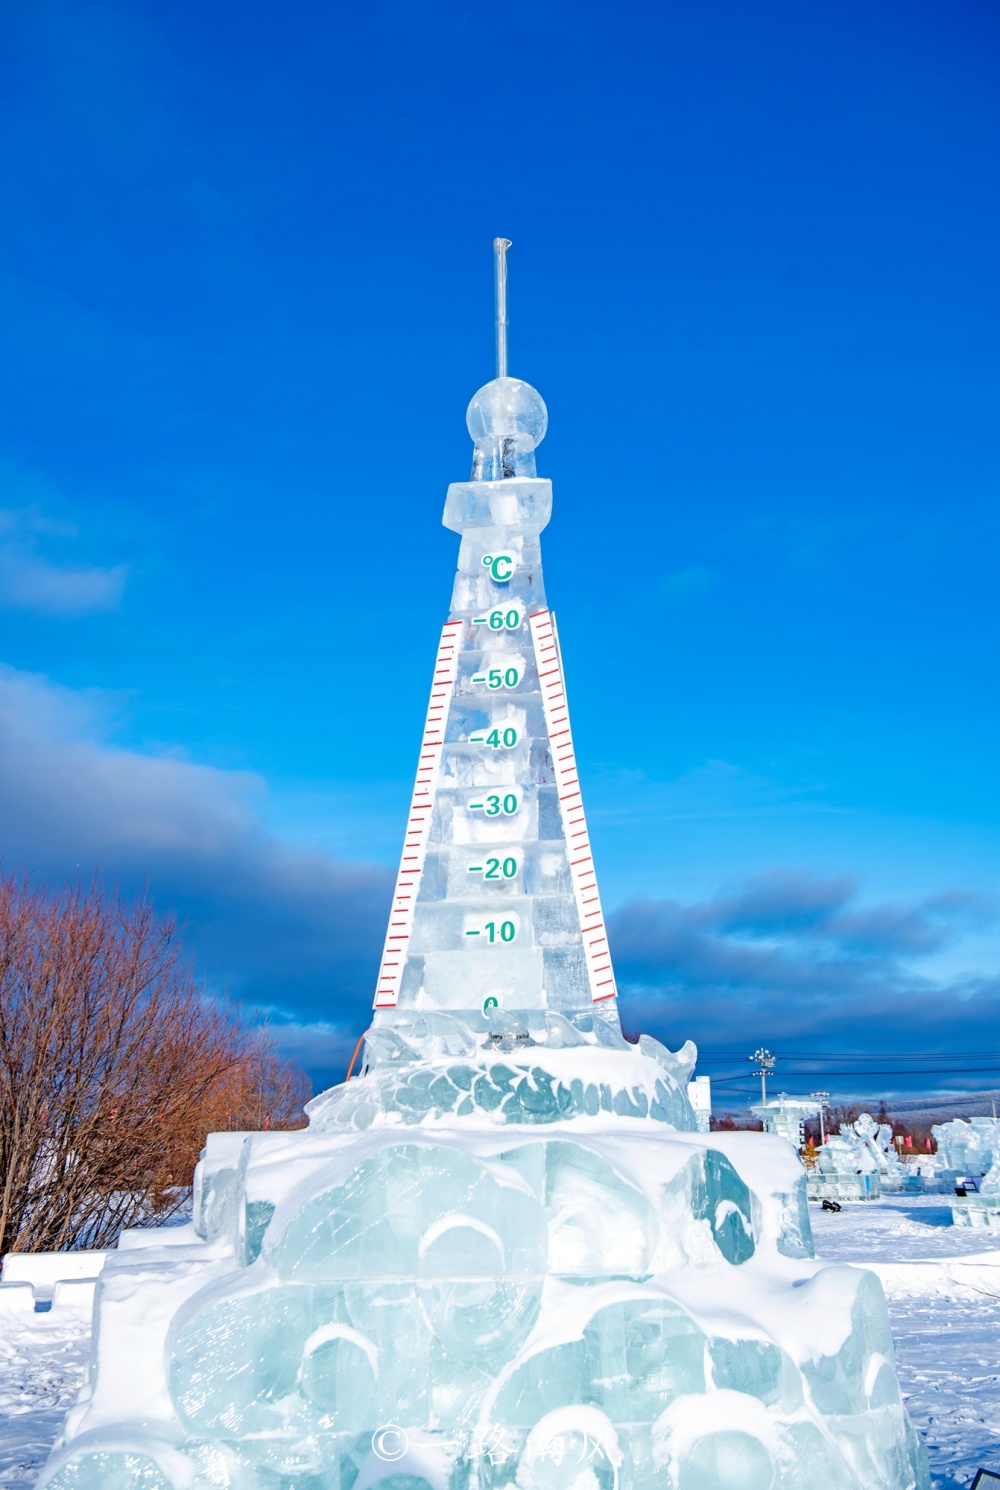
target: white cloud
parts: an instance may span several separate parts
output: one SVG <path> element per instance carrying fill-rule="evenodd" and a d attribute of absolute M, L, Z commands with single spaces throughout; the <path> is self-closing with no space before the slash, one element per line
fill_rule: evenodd
<path fill-rule="evenodd" d="M 115 610 L 121 603 L 129 567 L 122 563 L 111 567 L 54 562 L 37 551 L 40 539 L 68 539 L 77 536 L 73 526 L 46 518 L 35 506 L 20 509 L 0 508 L 0 606 L 65 617 Z"/>
<path fill-rule="evenodd" d="M 0 603 L 9 608 L 22 609 L 58 616 L 75 616 L 117 609 L 121 602 L 129 566 L 120 565 L 105 569 L 85 566 L 57 566 L 31 554 L 0 552 Z"/>

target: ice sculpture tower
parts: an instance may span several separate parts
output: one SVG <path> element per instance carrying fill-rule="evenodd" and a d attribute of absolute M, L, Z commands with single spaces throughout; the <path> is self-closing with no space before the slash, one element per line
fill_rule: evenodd
<path fill-rule="evenodd" d="M 393 1028 L 393 1011 L 432 1010 L 452 1011 L 474 1029 L 510 1013 L 534 1030 L 544 1028 L 543 1012 L 594 1012 L 617 1029 L 614 978 L 577 771 L 555 617 L 546 607 L 539 539 L 552 511 L 552 483 L 535 475 L 535 451 L 547 428 L 546 406 L 534 388 L 505 374 L 505 240 L 498 239 L 498 377 L 473 396 L 466 418 L 475 449 L 471 479 L 448 488 L 443 522 L 462 537 L 450 614 L 441 633 L 408 822 L 375 998 L 376 1029 Z"/>
<path fill-rule="evenodd" d="M 498 378 L 472 399 L 473 480 L 449 488 L 445 521 L 463 535 L 452 610 L 442 637 L 362 1075 L 310 1102 L 307 1131 L 211 1135 L 195 1177 L 192 1225 L 126 1233 L 102 1272 L 89 1377 L 40 1483 L 47 1490 L 928 1490 L 925 1460 L 900 1399 L 884 1302 L 875 1276 L 813 1259 L 803 1168 L 790 1144 L 773 1135 L 699 1133 L 685 1092 L 696 1051 L 623 1040 L 573 755 L 556 631 L 542 591 L 538 537 L 549 515 L 550 488 L 533 470 L 546 415 L 537 393 L 506 375 L 501 335 Z"/>

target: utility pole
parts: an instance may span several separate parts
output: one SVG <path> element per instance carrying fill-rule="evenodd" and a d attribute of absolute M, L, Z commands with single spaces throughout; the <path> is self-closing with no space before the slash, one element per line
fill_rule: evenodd
<path fill-rule="evenodd" d="M 824 1116 L 830 1105 L 829 1099 L 831 1093 L 824 1091 L 815 1091 L 810 1094 L 819 1103 L 819 1116 L 821 1145 L 825 1143 L 825 1131 Z"/>
<path fill-rule="evenodd" d="M 757 1068 L 754 1074 L 760 1076 L 762 1085 L 762 1105 L 766 1105 L 766 1078 L 774 1069 L 776 1062 L 775 1056 L 768 1050 L 764 1048 L 758 1048 L 748 1059 L 756 1064 Z"/>

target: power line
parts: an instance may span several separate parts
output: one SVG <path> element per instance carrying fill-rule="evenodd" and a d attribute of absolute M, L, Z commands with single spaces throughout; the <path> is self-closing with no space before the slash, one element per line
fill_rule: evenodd
<path fill-rule="evenodd" d="M 869 1053 L 823 1051 L 810 1053 L 786 1052 L 777 1057 L 782 1061 L 797 1060 L 806 1061 L 827 1060 L 850 1061 L 884 1060 L 917 1060 L 1000 1059 L 1000 1051 L 971 1050 L 965 1051 L 931 1052 L 927 1051 L 915 1052 L 878 1051 Z M 743 1058 L 743 1052 L 699 1052 L 699 1063 L 739 1061 Z"/>

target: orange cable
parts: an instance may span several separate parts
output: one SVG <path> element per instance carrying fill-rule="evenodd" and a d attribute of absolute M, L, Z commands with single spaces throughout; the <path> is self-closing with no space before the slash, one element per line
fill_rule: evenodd
<path fill-rule="evenodd" d="M 355 1047 L 345 1078 L 345 1082 L 349 1082 L 352 1076 L 354 1066 L 363 1043 L 371 1027 L 368 1028 L 362 1034 L 359 1038 Z"/>

